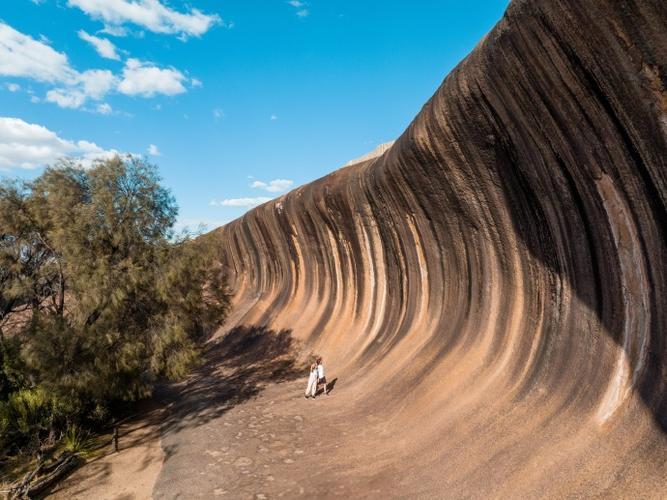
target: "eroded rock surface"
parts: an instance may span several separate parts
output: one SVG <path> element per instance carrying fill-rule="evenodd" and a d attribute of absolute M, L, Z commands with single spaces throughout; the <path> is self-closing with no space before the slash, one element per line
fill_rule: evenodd
<path fill-rule="evenodd" d="M 234 323 L 289 330 L 309 348 L 323 354 L 340 387 L 333 404 L 337 421 L 347 420 L 357 437 L 337 436 L 341 449 L 326 448 L 332 496 L 337 484 L 355 484 L 353 496 L 394 495 L 398 496 L 521 497 L 596 495 L 658 497 L 667 496 L 667 168 L 667 3 L 656 0 L 519 0 L 512 3 L 501 21 L 448 77 L 397 142 L 381 157 L 352 165 L 257 208 L 219 230 L 221 252 L 236 294 Z M 292 442 L 287 457 L 299 461 Z M 216 464 L 224 455 L 209 457 Z"/>

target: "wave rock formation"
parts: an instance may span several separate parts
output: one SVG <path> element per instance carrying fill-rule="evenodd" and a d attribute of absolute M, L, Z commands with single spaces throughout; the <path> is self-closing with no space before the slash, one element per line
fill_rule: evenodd
<path fill-rule="evenodd" d="M 234 323 L 287 329 L 313 351 L 323 354 L 331 374 L 340 378 L 335 405 L 349 407 L 350 427 L 373 443 L 370 455 L 347 440 L 336 467 L 347 468 L 350 480 L 373 485 L 373 475 L 357 462 L 372 455 L 374 467 L 397 470 L 390 493 L 430 497 L 446 490 L 455 496 L 528 497 L 582 495 L 590 492 L 663 498 L 667 493 L 667 97 L 667 3 L 661 0 L 514 0 L 499 23 L 449 75 L 397 142 L 380 157 L 353 164 L 255 209 L 219 230 L 221 253 L 235 292 Z"/>

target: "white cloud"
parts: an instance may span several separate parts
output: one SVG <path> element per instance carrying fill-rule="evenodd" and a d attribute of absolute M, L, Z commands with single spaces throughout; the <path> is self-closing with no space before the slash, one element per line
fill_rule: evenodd
<path fill-rule="evenodd" d="M 276 179 L 267 183 L 262 181 L 257 180 L 251 183 L 249 187 L 256 189 L 261 189 L 268 192 L 274 193 L 283 192 L 287 190 L 294 184 L 294 180 L 282 179 Z"/>
<path fill-rule="evenodd" d="M 216 120 L 223 118 L 225 115 L 223 110 L 218 108 L 214 108 L 216 109 L 213 109 L 213 115 Z"/>
<path fill-rule="evenodd" d="M 204 84 L 200 80 L 196 78 L 192 78 L 191 81 L 192 88 L 193 87 L 202 87 L 203 85 Z"/>
<path fill-rule="evenodd" d="M 300 0 L 289 0 L 287 3 L 296 9 L 297 9 L 296 14 L 299 17 L 303 18 L 308 16 L 309 12 L 307 8 L 308 3 Z"/>
<path fill-rule="evenodd" d="M 110 71 L 106 70 L 89 70 L 79 74 L 71 86 L 49 90 L 46 95 L 46 101 L 56 103 L 59 107 L 76 109 L 80 108 L 88 99 L 99 100 L 105 97 L 108 92 L 116 85 L 116 79 Z"/>
<path fill-rule="evenodd" d="M 64 108 L 76 109 L 81 107 L 86 102 L 86 97 L 84 93 L 79 90 L 73 89 L 54 89 L 48 91 L 46 95 L 46 101 L 57 104 L 59 107 Z"/>
<path fill-rule="evenodd" d="M 53 84 L 53 88 L 47 91 L 45 100 L 56 104 L 61 107 L 76 109 L 81 108 L 89 99 L 102 100 L 108 93 L 115 91 L 128 95 L 137 95 L 143 97 L 152 97 L 157 94 L 173 95 L 185 92 L 188 79 L 184 74 L 174 68 L 162 69 L 153 64 L 129 58 L 122 72 L 122 78 L 116 76 L 109 70 L 89 70 L 82 72 L 77 71 L 70 66 L 66 55 L 56 51 L 44 42 L 38 41 L 15 30 L 7 24 L 0 22 L 0 76 L 21 77 Z M 195 79 L 190 82 L 194 86 L 202 83 Z M 103 40 L 85 33 L 87 37 Z"/>
<path fill-rule="evenodd" d="M 17 92 L 21 89 L 20 85 L 19 85 L 15 83 L 8 83 L 4 86 L 6 87 L 8 91 L 13 93 Z"/>
<path fill-rule="evenodd" d="M 207 15 L 196 9 L 192 9 L 185 13 L 178 12 L 162 4 L 160 0 L 68 0 L 68 6 L 77 7 L 93 18 L 103 21 L 109 29 L 113 30 L 127 23 L 135 24 L 156 33 L 171 34 L 179 35 L 184 38 L 192 36 L 198 37 L 204 34 L 214 25 L 222 22 L 217 14 Z"/>
<path fill-rule="evenodd" d="M 103 103 L 98 105 L 96 109 L 98 113 L 105 115 L 110 115 L 113 111 L 112 107 L 107 103 Z"/>
<path fill-rule="evenodd" d="M 145 97 L 151 97 L 157 94 L 173 95 L 187 92 L 183 84 L 187 79 L 181 72 L 175 69 L 161 69 L 149 63 L 144 62 L 131 58 L 126 63 L 123 73 L 123 78 L 118 85 L 118 91 L 127 95 L 137 95 Z"/>
<path fill-rule="evenodd" d="M 241 198 L 218 200 L 213 200 L 209 203 L 213 206 L 242 207 L 254 207 L 270 201 L 273 198 L 265 197 L 245 197 Z"/>
<path fill-rule="evenodd" d="M 120 37 L 124 37 L 128 35 L 130 31 L 126 28 L 121 26 L 111 26 L 105 25 L 103 29 L 98 32 L 103 33 L 113 36 Z"/>
<path fill-rule="evenodd" d="M 273 113 L 270 117 L 271 122 L 272 121 L 276 121 L 278 118 L 278 116 L 274 114 Z"/>
<path fill-rule="evenodd" d="M 116 84 L 116 77 L 108 70 L 89 70 L 79 75 L 78 82 L 83 89 L 85 95 L 96 100 L 103 98 Z"/>
<path fill-rule="evenodd" d="M 0 76 L 23 77 L 51 83 L 71 81 L 76 78 L 76 73 L 69 65 L 66 55 L 56 51 L 46 44 L 21 33 L 4 23 L 0 22 Z"/>
<path fill-rule="evenodd" d="M 18 118 L 0 117 L 0 169 L 19 168 L 30 169 L 52 164 L 64 157 L 73 157 L 79 159 L 83 166 L 90 167 L 96 160 L 112 158 L 119 153 L 114 150 L 105 150 L 91 142 L 83 140 L 74 142 L 60 138 L 57 134 L 40 125 L 28 123 Z"/>
<path fill-rule="evenodd" d="M 64 87 L 48 90 L 46 100 L 67 108 L 80 108 L 88 98 L 100 99 L 114 86 L 114 78 L 111 72 L 107 70 L 91 70 L 81 73 L 71 68 L 66 55 L 56 51 L 43 42 L 34 39 L 15 30 L 7 24 L 0 23 L 0 75 L 22 77 L 44 82 L 61 84 Z"/>
<path fill-rule="evenodd" d="M 154 156 L 161 156 L 161 154 L 157 146 L 153 144 L 150 144 L 148 148 L 148 151 L 149 155 Z"/>
<path fill-rule="evenodd" d="M 101 57 L 114 60 L 120 60 L 116 47 L 112 42 L 106 39 L 91 35 L 81 29 L 78 33 L 79 38 L 91 44 Z"/>

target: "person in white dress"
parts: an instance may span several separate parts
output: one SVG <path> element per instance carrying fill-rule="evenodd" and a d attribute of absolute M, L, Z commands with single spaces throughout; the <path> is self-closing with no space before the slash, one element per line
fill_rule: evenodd
<path fill-rule="evenodd" d="M 317 384 L 315 385 L 323 384 L 324 388 L 323 389 L 324 395 L 328 395 L 327 387 L 327 383 L 324 369 L 322 357 L 318 357 L 316 361 L 317 369 Z"/>
<path fill-rule="evenodd" d="M 305 399 L 310 397 L 314 398 L 316 394 L 317 388 L 318 372 L 317 363 L 312 363 L 310 368 L 310 372 L 307 386 L 305 392 Z"/>

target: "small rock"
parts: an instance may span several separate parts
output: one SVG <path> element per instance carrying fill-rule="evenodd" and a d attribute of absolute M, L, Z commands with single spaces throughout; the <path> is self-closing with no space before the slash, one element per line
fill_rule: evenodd
<path fill-rule="evenodd" d="M 251 465 L 253 462 L 250 458 L 244 457 L 240 457 L 234 461 L 234 465 L 238 467 L 247 466 Z"/>

